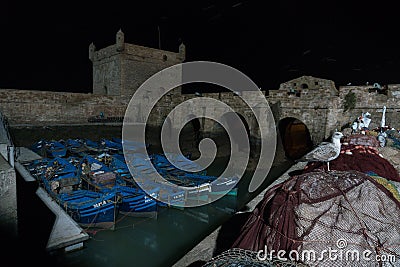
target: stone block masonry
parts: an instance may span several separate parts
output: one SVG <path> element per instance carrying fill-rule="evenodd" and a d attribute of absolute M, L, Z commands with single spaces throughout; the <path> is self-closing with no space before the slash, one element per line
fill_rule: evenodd
<path fill-rule="evenodd" d="M 8 118 L 10 125 L 50 125 L 73 124 L 86 124 L 91 116 L 97 116 L 102 112 L 107 116 L 111 117 L 124 116 L 125 111 L 129 100 L 127 97 L 120 96 L 98 95 L 76 93 L 27 90 L 5 89 L 0 89 L 0 111 Z"/>
<path fill-rule="evenodd" d="M 185 58 L 185 47 L 183 43 L 179 47 L 179 52 L 174 52 L 151 48 L 125 43 L 124 34 L 121 30 L 116 33 L 116 43 L 100 50 L 96 51 L 96 46 L 92 43 L 89 47 L 89 58 L 93 63 L 93 94 L 120 95 L 128 95 L 132 96 L 142 83 L 156 73 L 175 64 L 182 63 Z"/>
<path fill-rule="evenodd" d="M 17 198 L 16 175 L 15 170 L 8 163 L 0 154 L 0 229 L 6 233 L 11 237 L 17 237 L 17 223 L 18 219 L 17 212 Z"/>
<path fill-rule="evenodd" d="M 308 127 L 312 139 L 315 144 L 329 137 L 336 129 L 340 130 L 344 126 L 352 122 L 363 113 L 367 112 L 371 113 L 372 121 L 373 125 L 380 125 L 383 105 L 387 107 L 386 121 L 389 126 L 396 128 L 400 128 L 400 86 L 395 84 L 385 86 L 384 91 L 380 90 L 373 85 L 367 86 L 343 86 L 337 89 L 332 81 L 308 76 L 303 76 L 281 84 L 279 90 L 273 90 L 269 92 L 268 100 L 271 105 L 275 106 L 277 115 L 276 122 L 288 117 L 296 118 L 301 121 Z M 352 91 L 355 95 L 355 105 L 350 109 L 345 111 L 344 105 L 346 95 Z"/>
<path fill-rule="evenodd" d="M 365 86 L 349 86 L 331 89 L 311 88 L 303 89 L 298 97 L 282 86 L 280 90 L 270 90 L 267 100 L 273 109 L 276 124 L 284 118 L 291 117 L 301 120 L 308 128 L 314 143 L 318 143 L 329 136 L 335 129 L 339 129 L 359 116 L 364 112 L 372 113 L 372 123 L 380 124 L 383 106 L 387 107 L 386 121 L 389 126 L 400 128 L 400 85 L 389 85 L 387 95 L 383 95 L 374 91 L 370 92 Z M 123 95 L 85 94 L 79 93 L 8 89 L 0 89 L 0 111 L 8 118 L 10 125 L 54 125 L 87 124 L 90 117 L 97 116 L 102 112 L 106 117 L 124 117 L 131 96 Z M 180 103 L 196 96 L 192 94 L 181 94 L 180 89 L 175 89 L 170 95 L 164 96 L 154 109 L 149 120 L 150 126 L 161 126 L 169 112 Z M 204 94 L 203 96 L 213 98 L 225 102 L 244 118 L 253 136 L 257 136 L 257 123 L 252 115 L 250 110 L 239 97 L 230 92 Z M 353 109 L 344 112 L 345 95 L 352 90 L 356 96 L 356 103 Z M 143 116 L 142 112 L 147 108 L 145 100 L 140 106 L 135 109 L 137 113 L 132 116 Z M 215 125 L 202 125 L 201 130 L 206 131 L 211 131 Z M 192 113 L 188 111 L 181 116 L 187 116 Z M 320 79 L 314 78 L 318 83 Z"/>
<path fill-rule="evenodd" d="M 348 122 L 352 122 L 355 118 L 360 117 L 362 113 L 369 112 L 371 115 L 371 121 L 372 125 L 379 126 L 381 121 L 383 107 L 386 106 L 386 125 L 399 129 L 400 127 L 400 85 L 396 84 L 387 85 L 385 89 L 380 90 L 371 86 L 350 86 L 340 87 L 339 100 L 341 104 L 338 108 L 340 109 L 341 115 L 338 119 L 340 124 L 344 125 Z M 345 99 L 346 95 L 350 93 L 355 93 L 355 105 L 353 109 L 343 112 Z"/>

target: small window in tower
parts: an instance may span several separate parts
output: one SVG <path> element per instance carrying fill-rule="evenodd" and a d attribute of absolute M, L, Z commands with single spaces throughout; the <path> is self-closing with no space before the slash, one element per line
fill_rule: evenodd
<path fill-rule="evenodd" d="M 318 82 L 316 80 L 315 85 L 318 85 Z"/>
<path fill-rule="evenodd" d="M 167 55 L 163 55 L 163 61 L 167 61 Z"/>
<path fill-rule="evenodd" d="M 308 87 L 308 85 L 304 83 L 301 85 L 302 90 L 303 89 L 307 89 Z"/>
<path fill-rule="evenodd" d="M 293 86 L 296 86 L 296 83 L 293 83 Z"/>

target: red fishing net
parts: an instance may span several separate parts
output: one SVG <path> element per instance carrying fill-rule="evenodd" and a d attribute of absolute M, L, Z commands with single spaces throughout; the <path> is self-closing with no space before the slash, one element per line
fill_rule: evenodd
<path fill-rule="evenodd" d="M 399 174 L 392 164 L 378 153 L 379 143 L 374 136 L 362 135 L 351 135 L 343 139 L 341 153 L 338 158 L 330 162 L 331 172 L 327 172 L 327 163 L 311 162 L 298 175 L 294 175 L 284 182 L 278 184 L 267 190 L 263 200 L 259 203 L 249 217 L 232 247 L 254 251 L 269 252 L 275 256 L 279 250 L 284 251 L 284 255 L 292 260 L 296 260 L 309 266 L 400 266 L 400 211 Z M 333 257 L 323 254 L 333 252 Z"/>
<path fill-rule="evenodd" d="M 329 172 L 317 170 L 309 173 L 292 176 L 286 181 L 276 185 L 267 191 L 263 200 L 256 207 L 245 224 L 232 247 L 257 251 L 261 250 L 270 252 L 283 250 L 286 256 L 310 266 L 378 266 L 377 259 L 387 259 L 381 266 L 398 266 L 400 262 L 400 204 L 390 191 L 370 176 L 354 170 L 346 171 L 338 171 L 334 170 Z M 335 257 L 331 257 L 325 254 L 332 250 Z"/>
<path fill-rule="evenodd" d="M 364 135 L 350 135 L 349 137 L 345 137 L 342 144 L 340 157 L 330 162 L 330 170 L 339 170 L 343 171 L 350 170 L 356 170 L 365 173 L 373 172 L 390 180 L 396 181 L 400 181 L 400 177 L 398 172 L 388 160 L 380 156 L 378 149 L 379 143 L 376 139 L 376 137 Z M 327 170 L 327 166 L 325 163 L 317 162 L 309 162 L 302 173 L 307 173 L 315 170 L 316 169 L 322 169 Z"/>

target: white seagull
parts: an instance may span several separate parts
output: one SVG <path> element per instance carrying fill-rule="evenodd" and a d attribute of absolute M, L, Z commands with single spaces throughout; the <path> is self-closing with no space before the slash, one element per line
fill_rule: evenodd
<path fill-rule="evenodd" d="M 298 160 L 297 161 L 320 162 L 326 162 L 328 171 L 330 171 L 329 164 L 329 162 L 337 158 L 340 154 L 341 148 L 341 144 L 340 140 L 343 136 L 344 135 L 340 132 L 335 132 L 332 136 L 332 142 L 323 142 L 318 146 Z"/>

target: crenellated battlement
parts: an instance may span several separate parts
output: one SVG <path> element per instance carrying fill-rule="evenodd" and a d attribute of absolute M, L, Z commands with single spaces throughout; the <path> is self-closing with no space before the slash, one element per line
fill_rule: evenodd
<path fill-rule="evenodd" d="M 167 67 L 184 62 L 186 50 L 184 44 L 179 45 L 178 52 L 167 51 L 133 44 L 125 43 L 123 31 L 119 30 L 116 35 L 116 43 L 96 51 L 96 45 L 92 43 L 89 46 L 89 58 L 93 64 L 93 93 L 102 95 L 132 95 L 143 82 L 157 72 Z"/>
<path fill-rule="evenodd" d="M 134 60 L 139 60 L 156 63 L 157 62 L 163 62 L 167 61 L 178 62 L 182 62 L 185 58 L 185 54 L 152 48 L 142 46 L 133 44 L 128 44 L 126 43 L 123 50 L 119 51 L 118 49 L 118 45 L 114 44 L 96 51 L 96 50 L 93 51 L 91 47 L 89 48 L 90 54 L 92 54 L 89 58 L 93 63 L 94 65 L 98 64 L 102 64 L 102 60 L 106 60 L 119 55 L 130 56 Z"/>

